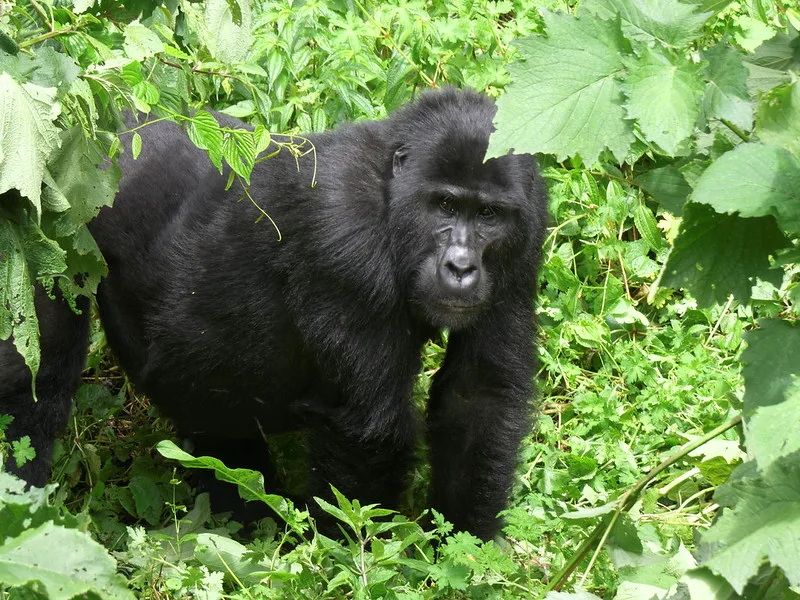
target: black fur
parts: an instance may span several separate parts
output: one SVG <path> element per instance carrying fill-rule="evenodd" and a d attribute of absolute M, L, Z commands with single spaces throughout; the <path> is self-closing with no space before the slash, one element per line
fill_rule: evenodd
<path fill-rule="evenodd" d="M 113 209 L 104 209 L 90 227 L 108 263 L 109 273 L 97 295 L 109 342 L 129 376 L 196 445 L 196 453 L 210 452 L 225 460 L 227 447 L 240 465 L 267 470 L 267 449 L 248 451 L 249 464 L 242 465 L 240 448 L 259 448 L 264 434 L 305 427 L 310 429 L 313 495 L 325 495 L 330 481 L 346 495 L 394 507 L 403 488 L 419 426 L 409 402 L 423 343 L 444 326 L 451 329 L 446 361 L 434 380 L 426 419 L 433 471 L 432 504 L 457 526 L 487 539 L 496 533 L 511 484 L 519 442 L 529 426 L 533 371 L 533 306 L 537 269 L 545 222 L 545 192 L 531 157 L 511 155 L 483 163 L 495 109 L 491 101 L 473 92 L 449 90 L 428 93 L 384 122 L 361 122 L 309 138 L 317 151 L 297 160 L 285 151 L 255 167 L 249 188 L 254 199 L 280 227 L 282 241 L 238 187 L 225 191 L 226 180 L 173 124 L 162 122 L 142 129 L 143 149 L 137 161 L 122 157 L 123 180 Z M 241 126 L 240 122 L 220 116 L 224 125 Z"/>
<path fill-rule="evenodd" d="M 78 298 L 77 305 L 82 314 L 75 314 L 55 288 L 54 299 L 50 299 L 41 287 L 37 286 L 34 299 L 40 330 L 40 368 L 36 378 L 37 402 L 33 401 L 31 391 L 31 373 L 11 341 L 0 342 L 0 413 L 15 417 L 6 432 L 6 439 L 14 441 L 28 434 L 37 457 L 17 470 L 12 457 L 6 461 L 6 466 L 31 484 L 39 487 L 44 486 L 48 479 L 52 458 L 54 437 L 65 427 L 70 412 L 71 400 L 85 362 L 89 329 L 88 301 L 85 297 Z"/>

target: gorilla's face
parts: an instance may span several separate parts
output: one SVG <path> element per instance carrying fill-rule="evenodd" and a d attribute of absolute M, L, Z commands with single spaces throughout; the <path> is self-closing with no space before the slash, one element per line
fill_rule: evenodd
<path fill-rule="evenodd" d="M 502 242 L 512 217 L 512 209 L 488 198 L 480 198 L 465 190 L 450 188 L 433 194 L 423 209 L 429 235 L 428 251 L 418 268 L 413 285 L 413 295 L 431 324 L 456 330 L 468 326 L 489 304 L 493 286 L 493 275 L 485 259 L 486 250 Z"/>
<path fill-rule="evenodd" d="M 405 209 L 395 230 L 404 236 L 403 253 L 396 258 L 405 265 L 410 279 L 409 299 L 413 308 L 430 326 L 455 330 L 467 328 L 492 302 L 493 292 L 503 268 L 514 254 L 515 243 L 521 236 L 518 226 L 526 193 L 519 181 L 506 174 L 524 172 L 526 163 L 520 165 L 517 161 L 531 159 L 511 156 L 482 162 L 486 142 L 468 146 L 468 152 L 458 153 L 451 147 L 446 154 L 438 154 L 436 159 L 423 161 L 414 160 L 404 147 L 399 150 L 394 163 L 396 182 L 394 189 L 403 198 L 391 200 Z"/>

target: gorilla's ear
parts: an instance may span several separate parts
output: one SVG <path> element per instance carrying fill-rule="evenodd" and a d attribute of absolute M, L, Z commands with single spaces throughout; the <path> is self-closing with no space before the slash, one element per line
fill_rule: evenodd
<path fill-rule="evenodd" d="M 393 176 L 399 175 L 402 169 L 404 163 L 407 157 L 409 148 L 405 145 L 402 145 L 395 150 L 393 157 Z"/>

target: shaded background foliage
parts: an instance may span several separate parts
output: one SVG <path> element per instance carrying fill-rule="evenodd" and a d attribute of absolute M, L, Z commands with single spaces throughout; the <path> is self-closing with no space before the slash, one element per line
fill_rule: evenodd
<path fill-rule="evenodd" d="M 277 510 L 246 545 L 238 536 L 238 525 L 219 516 L 152 447 L 172 433 L 143 398 L 135 395 L 106 353 L 102 330 L 95 328 L 89 365 L 68 433 L 59 441 L 53 475 L 59 488 L 24 493 L 18 480 L 0 472 L 0 595 L 68 598 L 80 595 L 164 597 L 621 598 L 795 598 L 799 597 L 800 481 L 796 425 L 800 420 L 796 313 L 800 114 L 798 8 L 789 2 L 702 0 L 479 1 L 295 2 L 107 0 L 4 2 L 0 41 L 0 340 L 12 336 L 32 371 L 38 366 L 38 333 L 32 301 L 32 282 L 58 286 L 69 295 L 94 292 L 105 267 L 85 224 L 116 192 L 115 156 L 142 149 L 136 128 L 117 135 L 121 110 L 135 109 L 179 121 L 217 167 L 228 164 L 242 188 L 270 138 L 288 152 L 301 151 L 301 132 L 324 130 L 344 120 L 381 117 L 428 86 L 466 84 L 501 98 L 490 154 L 514 149 L 538 153 L 550 190 L 553 225 L 545 247 L 539 310 L 542 408 L 536 430 L 524 444 L 503 544 L 484 544 L 437 519 L 432 531 L 344 498 L 324 508 L 339 518 L 349 537 L 344 543 L 314 535 L 306 514 L 260 488 L 259 477 L 159 444 L 159 453 L 193 468 L 210 468 Z M 303 440 L 288 436 L 270 441 L 288 480 L 297 477 Z M 444 352 L 440 344 L 428 345 L 417 389 L 420 403 Z M 414 517 L 424 509 L 425 469 L 421 460 L 405 508 Z M 203 106 L 250 120 L 255 132 L 222 129 Z M 25 440 L 0 440 L 3 450 L 24 461 L 32 452 Z M 566 581 L 576 592 L 556 592 Z"/>

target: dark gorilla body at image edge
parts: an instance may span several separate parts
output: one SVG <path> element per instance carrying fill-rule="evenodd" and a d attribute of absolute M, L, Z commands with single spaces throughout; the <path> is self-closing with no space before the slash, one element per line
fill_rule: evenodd
<path fill-rule="evenodd" d="M 521 438 L 529 430 L 534 356 L 533 300 L 545 222 L 545 192 L 531 156 L 511 155 L 483 162 L 495 108 L 491 101 L 471 91 L 432 91 L 385 121 L 355 123 L 310 138 L 317 150 L 297 160 L 286 151 L 255 166 L 249 191 L 280 228 L 283 240 L 248 200 L 242 200 L 237 184 L 225 191 L 226 179 L 174 124 L 162 122 L 142 129 L 143 149 L 137 160 L 122 156 L 123 176 L 114 208 L 103 210 L 90 226 L 110 268 L 97 296 L 108 342 L 139 392 L 145 392 L 195 445 L 195 454 L 212 454 L 233 466 L 268 470 L 269 457 L 262 435 L 304 427 L 310 431 L 311 494 L 328 496 L 327 481 L 348 496 L 393 507 L 402 493 L 419 427 L 410 401 L 423 344 L 441 328 L 451 328 L 446 357 L 431 386 L 426 427 L 432 470 L 431 503 L 459 528 L 488 539 L 498 532 L 497 513 L 505 507 Z M 20 406 L 25 392 L 19 385 L 9 393 L 0 392 L 0 409 L 20 417 L 15 433 L 38 427 Z M 39 380 L 55 373 L 63 386 L 67 367 L 43 364 Z M 47 332 L 58 319 L 42 319 L 43 359 L 48 359 Z M 40 484 L 49 465 L 41 463 L 27 475 Z M 40 402 L 64 402 L 63 394 L 53 401 L 39 385 Z M 7 343 L 0 350 L 0 368 L 9 364 Z M 240 127 L 242 123 L 220 115 L 222 125 Z"/>

